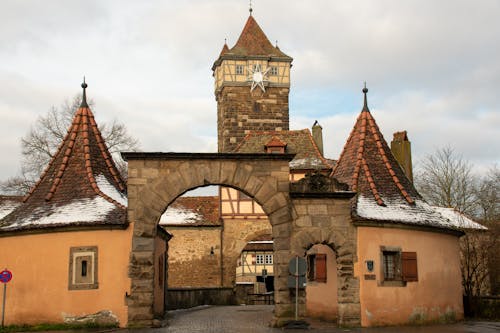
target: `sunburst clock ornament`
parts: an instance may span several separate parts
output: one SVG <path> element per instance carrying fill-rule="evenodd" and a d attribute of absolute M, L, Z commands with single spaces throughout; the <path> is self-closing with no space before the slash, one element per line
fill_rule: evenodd
<path fill-rule="evenodd" d="M 269 80 L 268 79 L 267 74 L 270 69 L 270 67 L 269 67 L 264 71 L 261 70 L 261 65 L 257 65 L 253 67 L 249 67 L 249 70 L 250 74 L 248 78 L 249 81 L 252 81 L 250 89 L 252 92 L 256 86 L 259 86 L 264 93 L 265 89 L 264 82 Z"/>

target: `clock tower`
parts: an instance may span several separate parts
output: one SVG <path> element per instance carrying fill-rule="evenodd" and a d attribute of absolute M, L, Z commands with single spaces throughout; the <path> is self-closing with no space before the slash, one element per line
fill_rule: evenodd
<path fill-rule="evenodd" d="M 280 131 L 289 130 L 289 107 L 290 71 L 292 59 L 277 47 L 272 45 L 251 14 L 250 15 L 236 44 L 231 49 L 225 44 L 218 58 L 212 68 L 215 81 L 215 92 L 218 114 L 218 152 L 223 153 L 232 152 L 246 135 L 253 131 Z"/>

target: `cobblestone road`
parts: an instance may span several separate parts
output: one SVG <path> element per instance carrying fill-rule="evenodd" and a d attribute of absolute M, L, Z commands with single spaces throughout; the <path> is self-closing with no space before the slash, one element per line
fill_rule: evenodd
<path fill-rule="evenodd" d="M 173 311 L 169 313 L 168 326 L 160 329 L 140 330 L 130 330 L 135 333 L 140 333 L 137 331 L 152 333 L 186 333 L 190 332 L 219 333 L 235 332 L 240 333 L 255 333 L 284 332 L 283 329 L 273 328 L 267 327 L 272 317 L 272 306 L 258 305 L 256 306 L 213 306 L 201 307 L 189 310 Z M 366 328 L 344 329 L 335 327 L 334 325 L 320 322 L 311 322 L 311 330 L 284 330 L 292 333 L 312 332 L 324 332 L 339 333 L 343 332 L 362 333 L 496 333 L 500 332 L 500 322 L 467 322 L 449 325 L 441 325 L 410 327 Z"/>

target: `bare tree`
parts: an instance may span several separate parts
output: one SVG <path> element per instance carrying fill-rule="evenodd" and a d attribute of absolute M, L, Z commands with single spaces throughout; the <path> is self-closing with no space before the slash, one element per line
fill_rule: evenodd
<path fill-rule="evenodd" d="M 421 163 L 420 170 L 417 170 L 416 185 L 420 193 L 431 203 L 438 206 L 445 207 L 454 208 L 461 212 L 471 215 L 475 212 L 477 202 L 475 195 L 476 178 L 472 174 L 472 165 L 457 154 L 449 147 L 445 147 L 437 150 L 434 154 L 426 156 Z"/>
<path fill-rule="evenodd" d="M 429 203 L 440 206 L 453 208 L 462 213 L 471 216 L 489 228 L 488 232 L 464 230 L 465 234 L 460 240 L 462 274 L 464 293 L 470 300 L 472 297 L 490 293 L 498 283 L 498 269 L 493 268 L 498 266 L 497 254 L 499 250 L 499 205 L 498 194 L 500 183 L 500 171 L 495 167 L 482 178 L 472 175 L 472 165 L 454 152 L 453 148 L 446 147 L 437 150 L 434 154 L 426 156 L 416 174 L 416 186 L 419 191 Z"/>
<path fill-rule="evenodd" d="M 50 160 L 57 151 L 57 149 L 67 132 L 73 118 L 75 112 L 81 104 L 81 96 L 77 95 L 71 100 L 67 100 L 58 107 L 52 107 L 46 114 L 39 117 L 26 135 L 21 139 L 22 151 L 22 157 L 20 175 L 8 179 L 0 183 L 0 191 L 5 193 L 14 194 L 24 194 L 32 187 Z M 100 123 L 99 128 L 111 154 L 122 176 L 126 177 L 126 164 L 121 158 L 119 152 L 124 150 L 129 151 L 134 151 L 138 149 L 139 145 L 138 140 L 131 136 L 123 123 L 114 120 L 110 123 Z M 94 103 L 91 100 L 88 104 L 92 107 Z"/>

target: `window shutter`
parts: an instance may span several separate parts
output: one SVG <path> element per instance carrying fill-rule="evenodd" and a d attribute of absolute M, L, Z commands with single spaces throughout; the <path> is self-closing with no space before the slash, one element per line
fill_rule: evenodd
<path fill-rule="evenodd" d="M 326 256 L 326 255 L 327 254 L 316 254 L 316 281 L 319 282 L 326 282 L 327 280 Z"/>
<path fill-rule="evenodd" d="M 412 282 L 418 281 L 417 260 L 417 256 L 416 252 L 402 252 L 401 254 L 402 268 L 402 279 L 403 281 Z"/>

